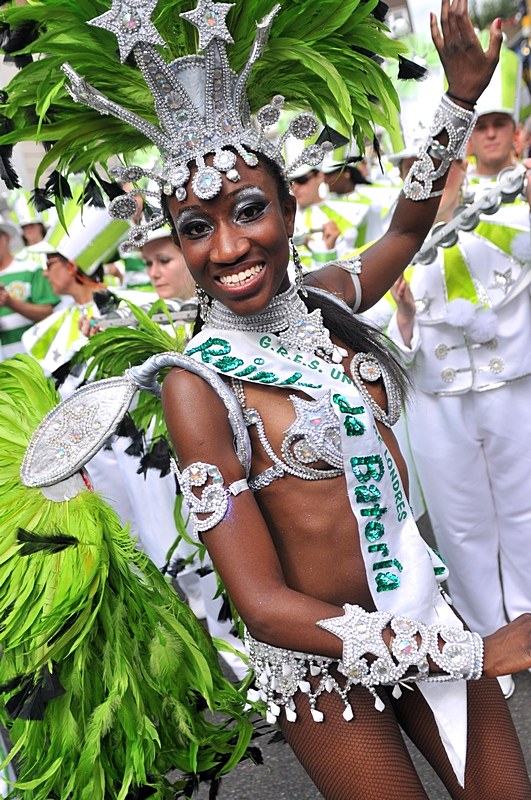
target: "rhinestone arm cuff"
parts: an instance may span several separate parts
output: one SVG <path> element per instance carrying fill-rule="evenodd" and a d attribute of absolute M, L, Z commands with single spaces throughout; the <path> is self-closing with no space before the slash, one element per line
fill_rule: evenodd
<path fill-rule="evenodd" d="M 440 196 L 441 192 L 433 192 L 433 183 L 446 174 L 453 160 L 464 158 L 466 153 L 466 148 L 478 116 L 475 111 L 465 109 L 453 102 L 447 95 L 443 95 L 439 106 L 435 113 L 427 141 L 421 146 L 418 159 L 414 162 L 404 183 L 403 192 L 408 199 L 418 201 Z M 445 130 L 448 137 L 448 143 L 445 147 L 436 138 Z M 439 162 L 439 166 L 435 168 L 434 161 Z"/>
<path fill-rule="evenodd" d="M 351 277 L 355 290 L 355 299 L 353 304 L 351 307 L 353 313 L 356 313 L 360 307 L 362 299 L 362 290 L 359 275 L 361 273 L 362 267 L 361 257 L 357 255 L 353 257 L 335 260 L 329 263 L 349 273 Z"/>
<path fill-rule="evenodd" d="M 217 466 L 202 462 L 195 462 L 180 472 L 175 464 L 172 465 L 177 476 L 184 498 L 188 505 L 194 533 L 197 539 L 200 532 L 208 531 L 217 525 L 225 516 L 229 507 L 229 496 L 235 496 L 250 488 L 245 479 L 233 482 L 227 488 L 224 484 L 223 476 Z M 198 497 L 192 489 L 205 487 Z M 199 515 L 204 515 L 200 519 Z"/>
<path fill-rule="evenodd" d="M 367 612 L 357 605 L 344 604 L 344 616 L 317 621 L 318 626 L 332 633 L 343 641 L 343 655 L 338 669 L 355 683 L 359 683 L 371 691 L 375 686 L 422 680 L 441 681 L 465 679 L 470 680 L 481 678 L 483 662 L 483 641 L 479 635 L 456 627 L 428 625 L 383 611 Z M 384 641 L 382 632 L 389 625 L 394 634 L 389 647 Z M 444 672 L 430 675 L 428 657 Z M 411 673 L 412 667 L 417 671 Z"/>

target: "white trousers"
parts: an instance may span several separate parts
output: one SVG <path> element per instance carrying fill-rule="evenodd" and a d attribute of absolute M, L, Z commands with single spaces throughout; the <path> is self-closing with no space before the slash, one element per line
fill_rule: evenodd
<path fill-rule="evenodd" d="M 161 478 L 158 470 L 149 469 L 145 478 L 137 473 L 140 463 L 139 458 L 130 456 L 124 452 L 132 441 L 127 437 L 115 437 L 111 450 L 101 450 L 87 465 L 87 470 L 95 488 L 119 515 L 123 525 L 130 523 L 132 537 L 138 538 L 138 545 L 160 569 L 165 563 L 167 554 L 176 539 L 176 531 L 174 518 L 175 490 L 175 479 L 173 473 Z"/>
<path fill-rule="evenodd" d="M 487 392 L 440 397 L 419 393 L 414 396 L 407 414 L 411 447 L 438 547 L 450 570 L 449 589 L 456 608 L 472 629 L 485 636 L 526 611 L 531 611 L 531 379 L 524 379 Z"/>

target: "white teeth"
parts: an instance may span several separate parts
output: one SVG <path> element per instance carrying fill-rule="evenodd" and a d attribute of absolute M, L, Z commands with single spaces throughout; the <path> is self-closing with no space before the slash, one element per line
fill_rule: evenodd
<path fill-rule="evenodd" d="M 251 279 L 262 271 L 265 265 L 261 264 L 260 265 L 256 265 L 240 272 L 240 273 L 229 275 L 223 275 L 218 278 L 223 285 L 231 285 L 242 284 Z"/>

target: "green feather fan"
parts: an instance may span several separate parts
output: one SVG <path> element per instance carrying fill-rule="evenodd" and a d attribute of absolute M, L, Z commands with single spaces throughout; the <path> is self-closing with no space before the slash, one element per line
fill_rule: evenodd
<path fill-rule="evenodd" d="M 183 796 L 183 786 L 193 784 L 198 775 L 213 778 L 225 773 L 245 755 L 253 727 L 244 713 L 244 697 L 222 675 L 212 643 L 188 607 L 177 596 L 149 559 L 135 549 L 130 535 L 101 497 L 86 489 L 69 501 L 54 502 L 39 489 L 22 487 L 18 473 L 32 432 L 57 402 L 57 394 L 34 360 L 22 355 L 0 364 L 0 643 L 0 717 L 14 744 L 10 756 L 16 758 L 17 780 L 11 796 L 37 800 L 127 800 L 137 797 L 169 798 Z M 175 784 L 167 776 L 170 770 L 178 770 Z"/>
<path fill-rule="evenodd" d="M 116 38 L 108 31 L 85 23 L 110 9 L 110 2 L 97 0 L 30 0 L 28 6 L 12 7 L 0 11 L 0 20 L 15 29 L 34 24 L 40 35 L 20 48 L 17 54 L 32 56 L 35 60 L 23 67 L 6 88 L 7 100 L 0 110 L 11 120 L 15 130 L 0 137 L 0 146 L 27 140 L 45 141 L 50 148 L 39 165 L 35 180 L 36 186 L 44 170 L 53 167 L 65 175 L 78 171 L 97 177 L 99 164 L 104 166 L 118 153 L 127 161 L 151 143 L 139 132 L 118 120 L 77 105 L 66 92 L 61 65 L 67 61 L 85 80 L 114 101 L 157 126 L 152 98 L 131 56 L 123 65 L 118 59 Z M 395 60 L 405 48 L 387 35 L 385 27 L 374 13 L 379 4 L 376 0 L 284 0 L 283 8 L 274 21 L 266 51 L 251 73 L 247 91 L 253 113 L 281 93 L 291 108 L 313 109 L 323 124 L 330 124 L 348 137 L 354 137 L 362 149 L 365 137 L 373 138 L 373 125 L 388 126 L 392 108 L 399 106 L 394 85 L 372 56 Z M 236 43 L 228 47 L 230 65 L 239 73 L 247 60 L 256 32 L 256 23 L 272 10 L 274 0 L 236 0 L 226 22 Z M 180 18 L 178 13 L 192 9 L 193 0 L 167 0 L 159 3 L 152 20 L 168 46 L 164 49 L 168 61 L 196 51 L 195 28 Z"/>

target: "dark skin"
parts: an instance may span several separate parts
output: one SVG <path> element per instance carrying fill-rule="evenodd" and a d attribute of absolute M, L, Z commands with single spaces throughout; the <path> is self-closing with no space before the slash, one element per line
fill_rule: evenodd
<path fill-rule="evenodd" d="M 342 641 L 315 625 L 318 620 L 342 614 L 342 603 L 357 603 L 370 611 L 373 605 L 359 548 L 358 532 L 345 489 L 344 477 L 310 482 L 286 476 L 253 496 L 248 490 L 231 499 L 227 516 L 204 536 L 204 543 L 240 615 L 255 638 L 277 646 L 341 658 Z M 239 160 L 237 166 L 241 179 L 236 184 L 224 179 L 221 193 L 211 200 L 198 200 L 190 190 L 184 202 L 171 198 L 169 207 L 183 254 L 194 279 L 207 293 L 238 314 L 250 314 L 265 308 L 273 296 L 287 288 L 288 239 L 293 233 L 295 199 L 281 198 L 272 175 L 261 165 L 252 169 Z M 227 485 L 245 476 L 233 448 L 233 438 L 223 403 L 203 380 L 187 371 L 173 370 L 164 381 L 163 409 L 181 469 L 197 460 L 218 466 Z M 438 207 L 438 199 L 415 203 L 402 198 L 388 233 L 363 254 L 363 308 L 369 307 L 388 290 L 416 252 L 429 230 Z M 490 50 L 484 55 L 474 33 L 463 1 L 442 2 L 442 35 L 432 19 L 432 31 L 446 69 L 450 87 L 456 95 L 475 99 L 487 84 L 497 59 L 500 37 L 493 27 Z M 492 676 L 515 672 L 531 666 L 531 617 L 527 614 L 486 639 L 484 672 Z M 246 386 L 247 404 L 260 410 L 271 445 L 278 454 L 283 435 L 295 417 L 288 393 L 271 387 Z M 356 298 L 349 274 L 330 268 L 312 274 L 311 282 L 326 287 L 352 304 Z M 253 433 L 253 475 L 271 465 Z M 379 428 L 385 444 L 393 454 L 406 482 L 403 463 L 391 431 Z M 386 404 L 382 386 L 376 386 L 375 398 L 382 406 Z M 343 363 L 348 374 L 351 352 Z"/>
<path fill-rule="evenodd" d="M 286 476 L 254 495 L 247 490 L 229 500 L 229 509 L 222 521 L 203 535 L 204 542 L 234 604 L 253 637 L 279 647 L 341 658 L 342 641 L 316 624 L 320 619 L 341 616 L 343 603 L 355 603 L 370 611 L 374 607 L 360 550 L 358 528 L 346 493 L 344 476 L 313 482 Z M 380 800 L 390 792 L 385 764 L 401 778 L 393 785 L 393 798 L 426 800 L 427 796 L 411 762 L 399 728 L 400 724 L 429 760 L 455 800 L 498 800 L 507 790 L 515 800 L 530 800 L 528 776 L 511 719 L 497 681 L 484 678 L 467 686 L 469 702 L 482 713 L 470 713 L 465 790 L 458 784 L 421 691 L 407 692 L 407 700 L 396 702 L 388 691 L 384 713 L 375 712 L 373 700 L 363 687 L 354 687 L 348 695 L 356 714 L 355 724 L 344 725 L 342 701 L 334 694 L 320 697 L 326 721 L 317 726 L 310 717 L 308 703 L 296 694 L 297 724 L 279 720 L 288 741 L 326 800 Z M 208 201 L 198 200 L 190 190 L 185 201 L 170 200 L 169 207 L 179 244 L 193 278 L 207 293 L 241 316 L 265 309 L 274 295 L 288 288 L 286 269 L 295 213 L 295 200 L 281 190 L 264 164 L 251 169 L 238 159 L 239 182 L 224 180 L 220 194 Z M 163 409 L 181 469 L 196 461 L 217 465 L 227 486 L 245 476 L 234 451 L 232 431 L 224 404 L 204 380 L 185 370 L 173 369 L 163 384 Z M 465 0 L 442 0 L 441 32 L 434 17 L 431 28 L 454 94 L 475 100 L 488 82 L 496 62 L 502 35 L 493 25 L 490 49 L 483 55 L 471 25 Z M 363 254 L 363 309 L 382 297 L 405 268 L 431 228 L 439 200 L 414 203 L 402 198 L 387 235 Z M 485 640 L 484 675 L 498 676 L 531 667 L 531 615 L 524 615 Z M 245 383 L 246 404 L 259 410 L 268 438 L 276 454 L 295 413 L 287 390 Z M 355 290 L 349 274 L 337 268 L 325 268 L 308 279 L 354 304 Z M 253 427 L 250 431 L 252 446 L 252 476 L 271 466 Z M 406 487 L 405 467 L 392 432 L 379 424 L 380 435 L 396 461 Z M 493 776 L 492 765 L 499 763 L 499 730 L 513 759 Z M 380 384 L 366 386 L 381 407 L 386 408 L 385 391 Z M 352 352 L 342 362 L 348 375 Z M 485 702 L 489 707 L 488 724 L 484 714 Z M 390 631 L 382 632 L 389 643 Z M 434 188 L 443 188 L 443 179 Z"/>

